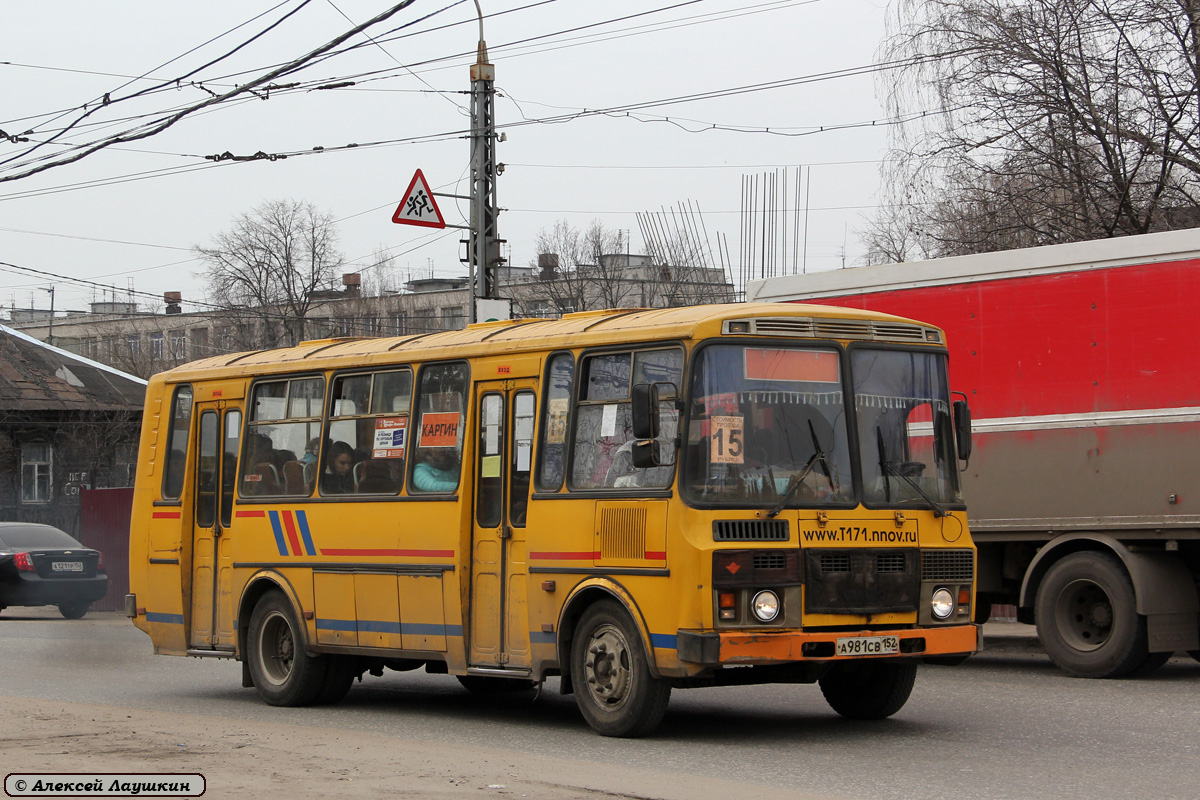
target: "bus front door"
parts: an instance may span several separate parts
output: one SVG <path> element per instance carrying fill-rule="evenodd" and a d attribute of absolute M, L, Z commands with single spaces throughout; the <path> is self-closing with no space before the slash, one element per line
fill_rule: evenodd
<path fill-rule="evenodd" d="M 242 413 L 240 409 L 227 407 L 226 400 L 209 403 L 197 403 L 199 435 L 194 468 L 196 484 L 192 553 L 191 608 L 190 646 L 196 649 L 233 650 L 235 644 L 231 590 L 232 566 L 231 542 L 227 534 L 232 522 L 233 488 L 236 482 L 236 465 Z"/>
<path fill-rule="evenodd" d="M 529 497 L 536 398 L 534 380 L 485 382 L 476 385 L 475 397 L 478 426 L 475 451 L 469 658 L 471 667 L 489 669 L 510 669 L 518 672 L 531 666 L 529 625 L 527 606 L 528 549 L 525 532 L 526 514 Z"/>

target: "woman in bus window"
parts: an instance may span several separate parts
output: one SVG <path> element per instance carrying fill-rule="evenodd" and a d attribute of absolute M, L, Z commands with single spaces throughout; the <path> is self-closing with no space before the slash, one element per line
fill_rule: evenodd
<path fill-rule="evenodd" d="M 320 480 L 320 488 L 321 494 L 353 493 L 355 490 L 352 473 L 353 463 L 353 450 L 346 442 L 336 441 L 329 449 L 329 454 L 327 458 L 327 468 Z"/>

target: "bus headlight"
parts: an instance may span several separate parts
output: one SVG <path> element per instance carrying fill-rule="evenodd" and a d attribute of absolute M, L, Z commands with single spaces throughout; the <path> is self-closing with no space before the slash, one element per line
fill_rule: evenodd
<path fill-rule="evenodd" d="M 954 595 L 945 587 L 936 589 L 933 593 L 931 600 L 931 612 L 934 618 L 941 620 L 948 619 L 953 612 L 955 607 Z"/>
<path fill-rule="evenodd" d="M 780 610 L 780 600 L 774 591 L 764 590 L 758 592 L 753 598 L 751 605 L 752 614 L 761 622 L 771 622 L 778 617 Z"/>

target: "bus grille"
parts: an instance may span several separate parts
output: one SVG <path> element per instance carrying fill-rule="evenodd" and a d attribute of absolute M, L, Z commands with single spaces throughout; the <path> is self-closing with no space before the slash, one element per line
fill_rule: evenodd
<path fill-rule="evenodd" d="M 599 529 L 601 559 L 645 559 L 645 550 L 647 515 L 645 508 L 606 508 L 601 510 Z"/>
<path fill-rule="evenodd" d="M 901 613 L 917 610 L 920 582 L 918 551 L 914 548 L 872 548 L 838 549 L 815 548 L 803 551 L 805 562 L 805 594 L 804 609 L 806 613 L 853 614 Z"/>
<path fill-rule="evenodd" d="M 850 319 L 805 318 L 760 318 L 749 320 L 752 333 L 762 335 L 796 336 L 814 338 L 829 338 L 905 342 L 941 342 L 941 337 L 935 329 L 904 323 Z"/>
<path fill-rule="evenodd" d="M 713 522 L 713 541 L 786 541 L 790 538 L 787 520 L 718 520 Z"/>
<path fill-rule="evenodd" d="M 922 550 L 922 579 L 926 581 L 971 581 L 974 577 L 974 554 L 972 550 L 956 549 L 947 549 L 943 550 Z"/>
<path fill-rule="evenodd" d="M 778 552 L 755 552 L 753 555 L 753 566 L 755 570 L 781 570 L 787 568 L 787 557 L 784 553 Z"/>

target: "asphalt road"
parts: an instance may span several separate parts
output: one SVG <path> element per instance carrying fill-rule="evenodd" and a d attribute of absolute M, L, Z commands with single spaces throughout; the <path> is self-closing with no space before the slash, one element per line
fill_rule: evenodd
<path fill-rule="evenodd" d="M 272 709 L 240 685 L 240 665 L 231 662 L 153 656 L 149 639 L 116 613 L 91 613 L 82 621 L 66 621 L 48 609 L 6 609 L 0 617 L 0 695 L 163 712 L 246 723 L 261 721 L 376 734 L 455 746 L 501 748 L 513 756 L 553 756 L 771 788 L 781 792 L 851 798 L 1200 798 L 1200 663 L 1180 656 L 1154 675 L 1136 680 L 1093 681 L 1067 678 L 1048 662 L 1027 625 L 988 625 L 988 649 L 958 668 L 923 666 L 910 701 L 893 719 L 874 723 L 847 722 L 829 711 L 816 686 L 769 686 L 675 691 L 664 724 L 653 738 L 635 741 L 607 739 L 590 732 L 569 697 L 558 696 L 555 680 L 536 698 L 530 693 L 482 699 L 468 694 L 453 678 L 409 672 L 364 679 L 338 706 L 307 709 Z M 0 774 L 11 770 L 0 747 Z"/>

